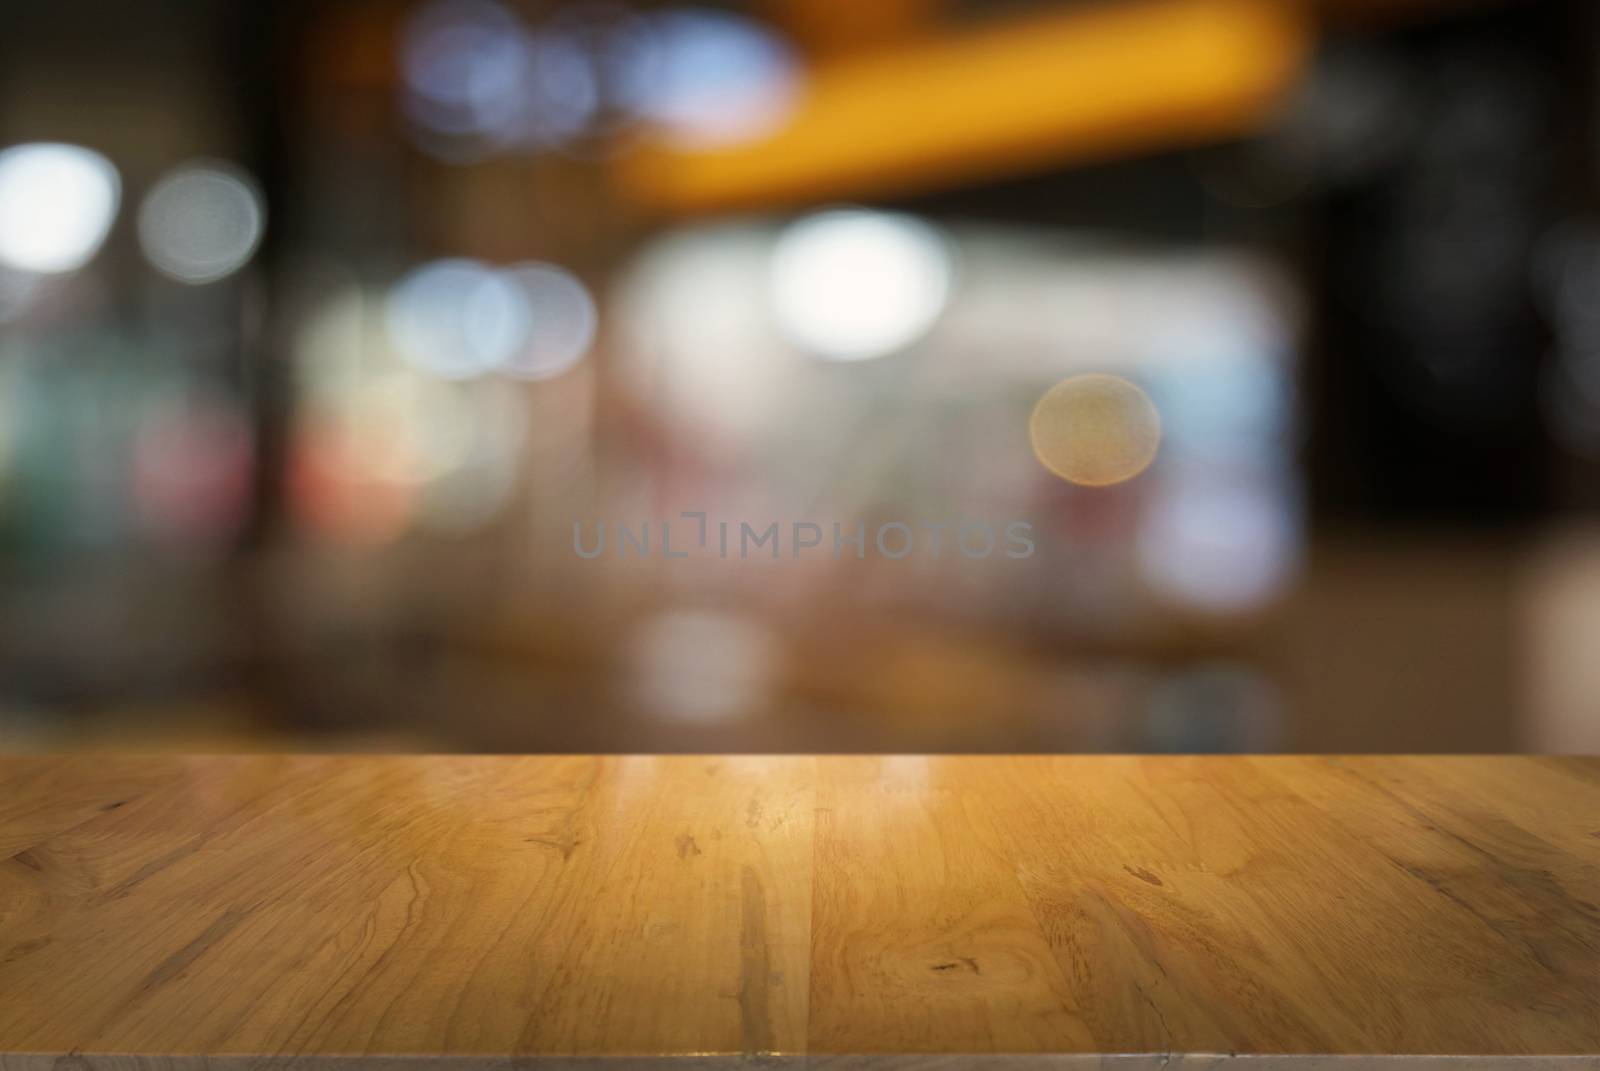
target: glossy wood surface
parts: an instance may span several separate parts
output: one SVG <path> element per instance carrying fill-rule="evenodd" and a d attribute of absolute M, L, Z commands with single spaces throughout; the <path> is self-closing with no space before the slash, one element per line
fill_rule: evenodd
<path fill-rule="evenodd" d="M 30 1069 L 99 1058 L 109 1066 L 267 1066 L 259 1057 L 431 1056 L 441 1060 L 615 1057 L 619 1066 L 708 1065 L 774 1053 L 825 1066 L 1079 1066 L 1086 1054 L 1600 1054 L 1600 760 L 1487 757 L 553 757 L 85 757 L 0 759 L 0 1067 Z M 946 1064 L 936 1054 L 1010 1054 L 999 1061 Z"/>

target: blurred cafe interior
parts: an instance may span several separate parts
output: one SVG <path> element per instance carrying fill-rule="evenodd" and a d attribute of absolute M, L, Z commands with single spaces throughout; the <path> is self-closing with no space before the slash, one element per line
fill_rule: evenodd
<path fill-rule="evenodd" d="M 0 751 L 881 752 L 1596 752 L 1600 739 L 1600 9 L 1587 0 L 466 0 L 60 0 L 6 4 L 0 19 Z"/>

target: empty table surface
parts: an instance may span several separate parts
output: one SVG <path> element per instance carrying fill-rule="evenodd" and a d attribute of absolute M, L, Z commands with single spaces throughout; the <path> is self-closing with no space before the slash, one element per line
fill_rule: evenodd
<path fill-rule="evenodd" d="M 1452 1054 L 1488 1068 L 1525 1053 L 1521 1066 L 1596 1066 L 1600 1045 L 1600 760 L 1517 757 L 922 757 L 918 756 L 150 757 L 0 758 L 0 1070 L 99 1067 L 415 1066 L 418 1056 L 452 1067 L 696 1067 L 754 1063 L 866 1068 L 1156 1066 L 1170 1054 L 1199 1067 L 1236 1053 L 1250 1066 L 1348 1066 L 1333 1054 Z"/>

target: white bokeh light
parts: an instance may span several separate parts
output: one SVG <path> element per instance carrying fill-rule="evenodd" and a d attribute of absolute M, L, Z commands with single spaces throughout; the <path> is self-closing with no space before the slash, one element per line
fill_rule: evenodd
<path fill-rule="evenodd" d="M 249 178 L 231 167 L 207 164 L 185 166 L 165 176 L 146 196 L 139 211 L 138 229 L 141 246 L 148 261 L 161 272 L 184 283 L 199 284 L 215 281 L 234 273 L 247 263 L 259 244 L 264 228 L 265 212 L 261 195 Z"/>
<path fill-rule="evenodd" d="M 385 322 L 391 343 L 406 361 L 423 371 L 446 378 L 468 378 L 505 366 L 528 345 L 532 327 L 532 311 L 526 292 L 505 273 L 468 259 L 445 259 L 424 264 L 404 277 L 390 290 L 385 306 Z"/>
<path fill-rule="evenodd" d="M 623 386 L 682 428 L 735 442 L 764 433 L 792 401 L 792 378 L 814 364 L 777 337 L 768 307 L 767 274 L 770 266 L 771 237 L 755 228 L 735 223 L 723 223 L 666 235 L 649 244 L 614 289 L 618 368 Z"/>
<path fill-rule="evenodd" d="M 1270 479 L 1203 478 L 1174 481 L 1157 495 L 1138 543 L 1143 575 L 1154 590 L 1170 601 L 1209 613 L 1237 613 L 1257 609 L 1277 597 L 1292 579 L 1298 564 L 1299 530 L 1292 504 Z"/>
<path fill-rule="evenodd" d="M 713 9 L 678 9 L 643 16 L 616 55 L 618 91 L 630 112 L 648 122 L 666 142 L 684 151 L 704 150 L 758 140 L 784 125 L 795 107 L 801 90 L 801 65 L 790 47 L 764 24 L 733 12 Z"/>
<path fill-rule="evenodd" d="M 25 272 L 48 274 L 71 272 L 87 263 L 101 247 L 115 218 L 120 198 L 120 179 L 116 169 L 104 156 L 85 148 L 61 143 L 31 143 L 0 151 L 0 264 Z"/>
<path fill-rule="evenodd" d="M 771 298 L 778 327 L 790 342 L 824 359 L 857 360 L 882 356 L 909 345 L 929 329 L 943 308 L 949 292 L 951 270 L 949 254 L 939 233 L 916 218 L 867 210 L 832 210 L 798 221 L 781 235 L 774 252 L 771 276 Z"/>
<path fill-rule="evenodd" d="M 597 315 L 593 300 L 584 285 L 569 272 L 553 264 L 531 262 L 508 268 L 503 276 L 521 290 L 529 312 L 529 326 L 524 344 L 512 352 L 500 369 L 510 376 L 532 380 L 549 378 L 568 370 L 586 355 L 595 337 Z"/>

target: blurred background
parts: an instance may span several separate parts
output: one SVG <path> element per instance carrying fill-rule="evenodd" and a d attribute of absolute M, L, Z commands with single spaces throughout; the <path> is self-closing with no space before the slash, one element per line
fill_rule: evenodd
<path fill-rule="evenodd" d="M 57 0 L 0 14 L 0 749 L 562 751 L 1600 751 L 1600 12 L 1587 0 L 778 0 L 727 7 L 599 0 Z M 789 525 L 964 524 L 1031 523 L 1033 556 L 814 552 L 790 554 Z M 617 525 L 692 534 L 683 512 L 784 530 L 781 557 L 626 552 Z"/>

